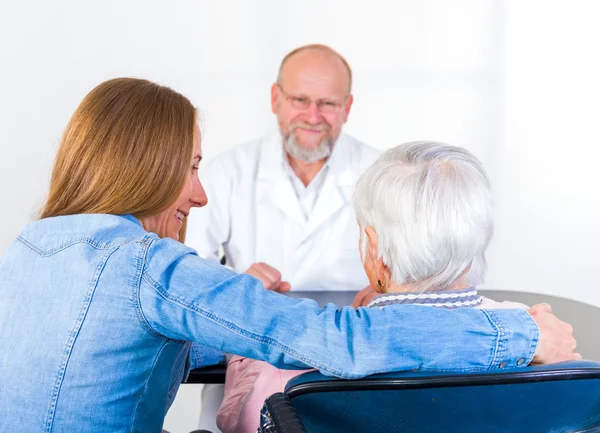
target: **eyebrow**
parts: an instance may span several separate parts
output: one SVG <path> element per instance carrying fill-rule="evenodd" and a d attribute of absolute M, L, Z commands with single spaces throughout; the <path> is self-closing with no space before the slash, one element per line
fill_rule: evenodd
<path fill-rule="evenodd" d="M 201 155 L 197 155 L 192 159 L 197 160 L 198 160 L 199 163 L 202 159 L 202 156 Z"/>

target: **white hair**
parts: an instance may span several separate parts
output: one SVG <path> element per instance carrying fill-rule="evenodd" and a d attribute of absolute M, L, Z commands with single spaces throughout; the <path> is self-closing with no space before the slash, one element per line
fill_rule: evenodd
<path fill-rule="evenodd" d="M 466 270 L 470 286 L 482 283 L 486 268 L 485 253 L 493 234 L 493 212 L 489 180 L 480 161 L 467 150 L 441 143 L 420 141 L 407 143 L 388 150 L 371 166 L 363 174 L 358 181 L 353 201 L 362 233 L 366 226 L 371 226 L 377 234 L 379 256 L 390 270 L 392 280 L 401 285 L 410 284 L 421 290 L 444 290 L 450 288 Z M 361 233 L 363 256 L 366 249 L 366 235 Z"/>

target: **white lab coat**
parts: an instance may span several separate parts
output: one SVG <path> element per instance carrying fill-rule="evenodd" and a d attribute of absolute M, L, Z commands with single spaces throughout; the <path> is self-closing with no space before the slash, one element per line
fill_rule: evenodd
<path fill-rule="evenodd" d="M 334 146 L 325 179 L 312 211 L 307 219 L 303 213 L 291 180 L 284 169 L 281 136 L 274 135 L 238 146 L 218 156 L 201 169 L 200 177 L 208 196 L 208 205 L 192 214 L 188 222 L 187 244 L 198 251 L 200 256 L 216 259 L 219 246 L 223 246 L 227 264 L 237 272 L 243 272 L 254 263 L 263 262 L 279 270 L 284 281 L 290 282 L 293 290 L 360 290 L 368 284 L 360 259 L 358 246 L 359 232 L 352 203 L 353 188 L 359 176 L 378 156 L 380 152 L 342 133 Z"/>

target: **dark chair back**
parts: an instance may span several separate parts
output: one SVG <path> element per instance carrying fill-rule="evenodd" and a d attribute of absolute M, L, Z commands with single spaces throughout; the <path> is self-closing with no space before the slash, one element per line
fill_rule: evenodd
<path fill-rule="evenodd" d="M 550 365 L 489 372 L 464 374 L 431 372 L 404 372 L 375 375 L 359 380 L 342 380 L 324 376 L 317 372 L 309 372 L 295 378 L 289 382 L 284 393 L 275 394 L 266 401 L 262 416 L 263 433 L 280 432 L 293 433 L 310 432 L 402 432 L 519 433 L 600 432 L 600 363 L 592 361 L 578 361 Z"/>

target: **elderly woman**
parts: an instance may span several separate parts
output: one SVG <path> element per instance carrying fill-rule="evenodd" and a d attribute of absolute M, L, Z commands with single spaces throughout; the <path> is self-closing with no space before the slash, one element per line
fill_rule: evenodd
<path fill-rule="evenodd" d="M 321 309 L 311 300 L 292 300 L 264 289 L 262 282 L 249 275 L 239 275 L 203 259 L 182 243 L 184 222 L 192 208 L 204 206 L 208 201 L 196 172 L 202 156 L 196 112 L 189 100 L 172 90 L 147 81 L 123 78 L 103 82 L 85 97 L 66 128 L 54 166 L 49 195 L 39 220 L 26 225 L 0 261 L 0 382 L 0 432 L 160 432 L 165 413 L 188 369 L 195 364 L 192 342 L 268 362 L 279 367 L 302 368 L 315 367 L 327 374 L 352 378 L 382 371 L 415 368 L 468 369 L 479 370 L 497 368 L 501 362 L 517 366 L 519 359 L 547 362 L 571 358 L 574 342 L 569 327 L 549 313 L 541 312 L 533 318 L 521 310 L 492 315 L 479 311 L 435 312 L 431 309 L 375 309 L 359 313 L 348 307 L 340 310 L 332 306 Z M 452 341 L 432 353 L 427 338 L 435 331 L 439 341 Z M 384 279 L 383 288 L 390 287 L 391 279 Z M 373 272 L 383 272 L 384 268 L 373 265 Z"/>
<path fill-rule="evenodd" d="M 359 294 L 358 301 L 367 306 L 388 309 L 391 305 L 404 304 L 436 307 L 436 311 L 469 307 L 489 309 L 492 316 L 498 313 L 490 310 L 513 308 L 528 309 L 526 305 L 509 302 L 496 302 L 478 295 L 476 287 L 483 281 L 486 266 L 485 253 L 493 233 L 492 202 L 489 181 L 481 163 L 466 150 L 433 142 L 416 142 L 405 144 L 387 151 L 363 174 L 357 183 L 354 200 L 357 218 L 361 233 L 359 246 L 364 269 L 376 295 Z M 278 369 L 263 362 L 235 356 L 229 362 L 226 379 L 225 396 L 217 417 L 217 424 L 224 433 L 255 432 L 259 425 L 259 411 L 265 399 L 271 394 L 282 391 L 289 380 L 302 372 Z M 445 342 L 436 336 L 436 340 L 431 342 L 430 351 L 446 351 Z M 517 364 L 525 364 L 530 360 L 522 359 Z"/>

